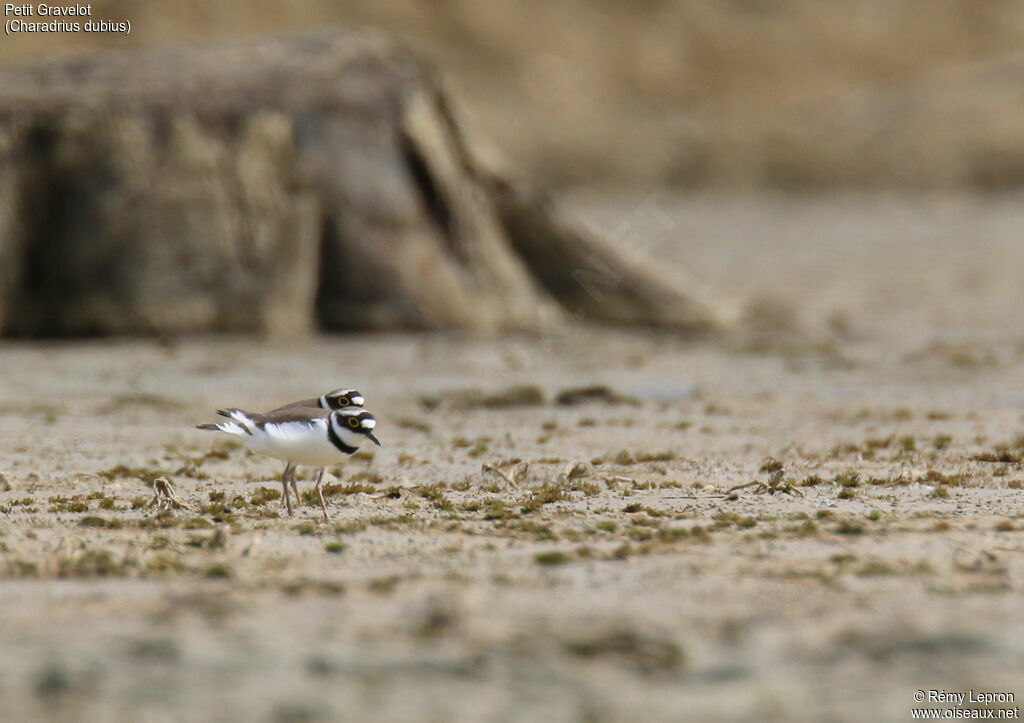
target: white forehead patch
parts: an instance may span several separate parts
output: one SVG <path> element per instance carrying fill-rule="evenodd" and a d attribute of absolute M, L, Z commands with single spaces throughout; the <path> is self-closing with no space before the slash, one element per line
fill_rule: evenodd
<path fill-rule="evenodd" d="M 360 422 L 362 427 L 368 429 L 374 429 L 377 422 L 373 419 L 364 419 Z"/>

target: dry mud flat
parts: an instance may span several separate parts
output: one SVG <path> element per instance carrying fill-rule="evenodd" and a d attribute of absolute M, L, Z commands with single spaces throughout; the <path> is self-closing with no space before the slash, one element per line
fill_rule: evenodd
<path fill-rule="evenodd" d="M 726 215 L 711 201 L 667 212 L 698 239 L 686 253 L 715 285 L 775 288 L 841 323 L 842 340 L 817 350 L 742 344 L 689 345 L 653 336 L 572 332 L 553 338 L 481 342 L 433 337 L 324 338 L 299 347 L 270 347 L 243 340 L 3 345 L 0 393 L 0 697 L 8 720 L 600 720 L 908 720 L 918 689 L 1024 693 L 1024 621 L 1020 616 L 1024 566 L 1023 339 L 1015 326 L 1014 247 L 999 245 L 996 220 L 967 257 L 940 239 L 957 224 L 943 215 L 933 229 L 942 253 L 918 255 L 907 249 L 927 234 L 905 222 L 921 214 L 867 208 L 874 227 L 901 232 L 862 234 L 859 244 L 802 245 L 828 215 L 822 208 L 789 208 L 792 227 L 757 220 L 774 209 L 758 205 Z M 331 524 L 310 503 L 289 520 L 279 506 L 278 465 L 190 427 L 224 404 L 264 408 L 337 384 L 357 384 L 380 419 L 382 447 L 339 468 L 329 491 Z M 778 255 L 718 239 L 726 216 L 777 243 Z M 166 475 L 191 509 L 150 509 L 152 479 Z M 586 384 L 608 385 L 613 394 L 572 404 L 558 402 L 562 391 Z M 1009 221 L 1011 210 L 997 204 L 985 218 Z"/>

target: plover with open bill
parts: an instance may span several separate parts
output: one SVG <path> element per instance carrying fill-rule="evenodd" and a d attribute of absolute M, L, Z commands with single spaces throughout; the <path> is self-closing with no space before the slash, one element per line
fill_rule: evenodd
<path fill-rule="evenodd" d="M 374 432 L 376 420 L 370 412 L 360 407 L 352 407 L 331 411 L 317 408 L 297 407 L 263 414 L 250 413 L 236 408 L 218 410 L 218 414 L 227 418 L 224 422 L 198 425 L 198 429 L 224 432 L 238 437 L 251 450 L 288 462 L 282 478 L 282 485 L 287 499 L 289 476 L 294 483 L 295 467 L 300 464 L 320 468 L 315 487 L 325 521 L 329 520 L 321 486 L 325 468 L 356 452 L 367 439 L 380 446 Z M 291 515 L 290 501 L 287 508 Z"/>

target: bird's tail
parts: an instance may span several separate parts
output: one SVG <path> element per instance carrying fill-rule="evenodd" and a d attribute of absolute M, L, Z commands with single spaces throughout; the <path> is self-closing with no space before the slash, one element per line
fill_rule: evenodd
<path fill-rule="evenodd" d="M 255 429 L 255 425 L 247 413 L 242 410 L 235 408 L 217 410 L 217 414 L 226 417 L 231 421 L 209 424 L 197 425 L 197 428 L 206 431 L 219 431 L 238 436 L 253 435 Z"/>

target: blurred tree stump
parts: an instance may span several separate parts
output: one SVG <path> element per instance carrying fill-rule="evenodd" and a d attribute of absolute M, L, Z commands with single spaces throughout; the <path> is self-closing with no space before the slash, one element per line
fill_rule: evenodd
<path fill-rule="evenodd" d="M 434 71 L 400 43 L 374 32 L 359 30 L 296 36 L 209 47 L 104 54 L 6 70 L 0 93 L 0 333 L 11 336 L 260 331 L 277 337 L 305 333 L 317 324 L 328 330 L 455 329 L 486 331 L 542 327 L 566 318 L 707 332 L 720 326 L 715 311 L 658 274 L 560 221 L 541 195 L 480 170 L 451 111 Z"/>

